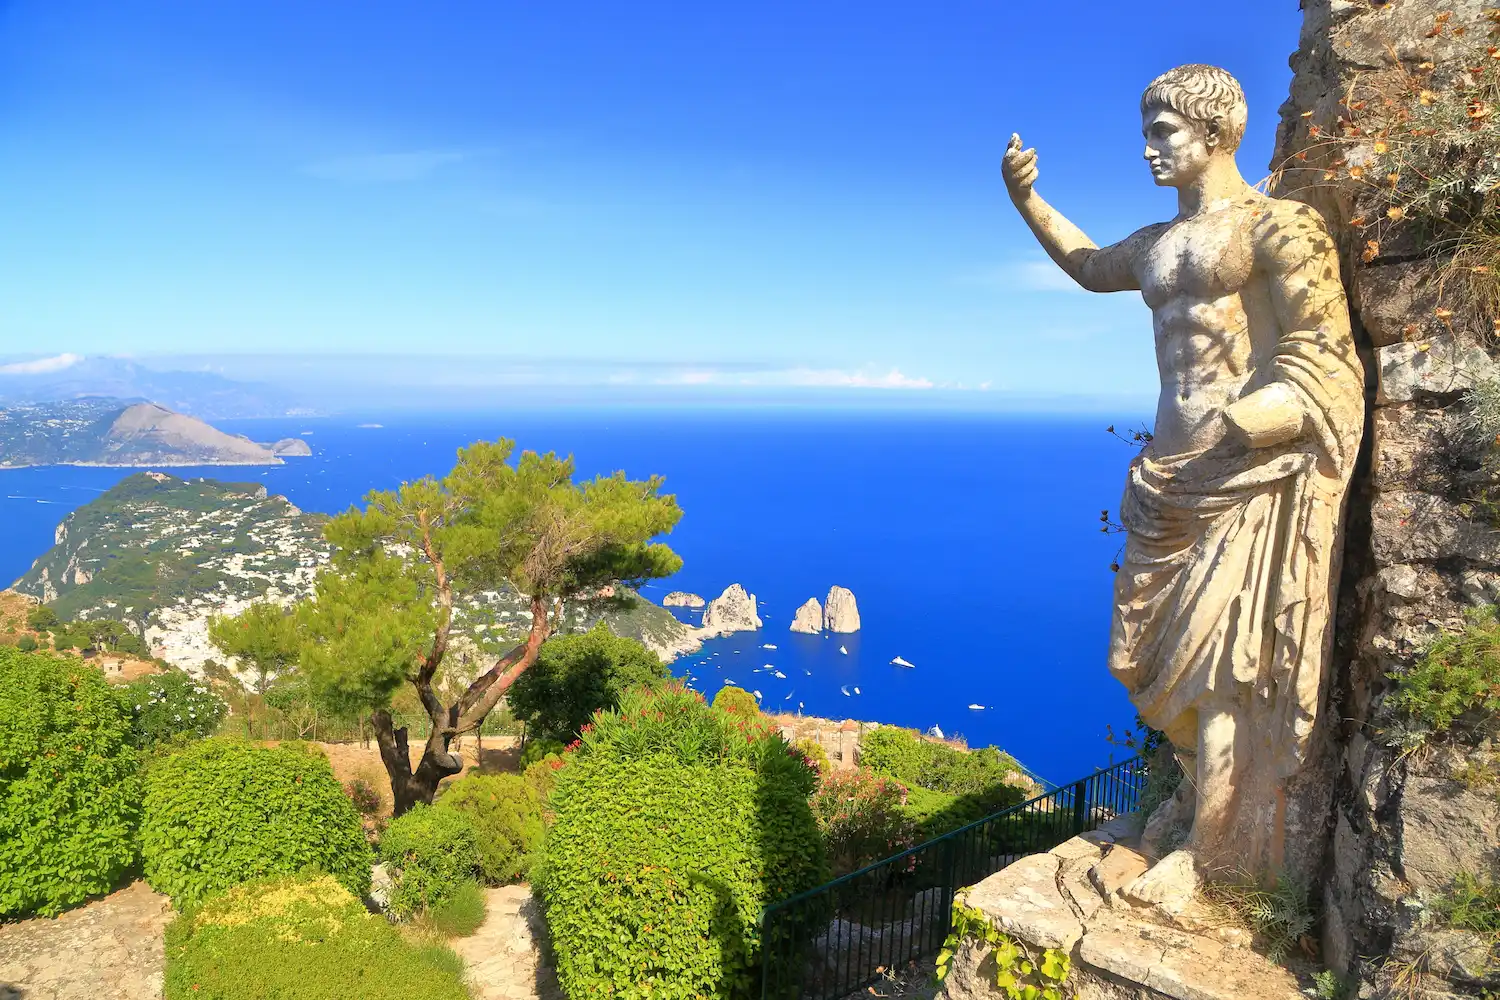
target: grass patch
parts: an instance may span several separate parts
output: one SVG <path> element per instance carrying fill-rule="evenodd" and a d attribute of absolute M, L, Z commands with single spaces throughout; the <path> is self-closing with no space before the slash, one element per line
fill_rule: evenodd
<path fill-rule="evenodd" d="M 1461 871 L 1455 875 L 1452 887 L 1432 902 L 1433 910 L 1451 927 L 1491 936 L 1500 935 L 1500 886 L 1491 878 Z"/>
<path fill-rule="evenodd" d="M 1207 883 L 1203 890 L 1206 899 L 1240 920 L 1255 934 L 1267 959 L 1279 964 L 1301 945 L 1316 923 L 1309 887 L 1298 880 L 1283 875 L 1268 885 L 1257 882 L 1245 873 L 1237 873 L 1230 879 Z"/>
<path fill-rule="evenodd" d="M 444 901 L 429 911 L 428 918 L 433 929 L 444 937 L 466 937 L 472 935 L 483 924 L 486 914 L 486 903 L 484 891 L 477 882 L 471 880 L 463 883 Z"/>
<path fill-rule="evenodd" d="M 1395 676 L 1396 689 L 1391 699 L 1392 706 L 1422 729 L 1432 733 L 1445 733 L 1467 712 L 1478 708 L 1492 714 L 1500 710 L 1500 614 L 1495 606 L 1466 611 L 1467 622 L 1462 631 L 1445 635 L 1436 640 L 1412 670 Z"/>

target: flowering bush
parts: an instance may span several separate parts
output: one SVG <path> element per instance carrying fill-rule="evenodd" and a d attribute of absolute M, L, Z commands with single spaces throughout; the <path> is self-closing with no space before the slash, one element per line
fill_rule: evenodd
<path fill-rule="evenodd" d="M 916 843 L 917 824 L 903 810 L 907 797 L 906 789 L 894 780 L 863 771 L 834 771 L 823 776 L 811 799 L 812 810 L 823 835 L 835 877 L 842 875 L 902 852 Z"/>
<path fill-rule="evenodd" d="M 654 692 L 626 692 L 617 711 L 597 714 L 560 770 L 551 803 L 557 814 L 534 879 L 547 911 L 563 989 L 571 996 L 651 996 L 666 1000 L 740 995 L 750 991 L 760 959 L 759 920 L 765 905 L 816 885 L 828 877 L 821 840 L 807 800 L 817 773 L 788 745 L 770 720 L 735 716 L 708 706 L 700 695 L 674 683 Z"/>
<path fill-rule="evenodd" d="M 179 671 L 174 670 L 166 673 L 143 677 L 122 688 L 122 696 L 132 716 L 135 745 L 142 748 L 151 748 L 181 734 L 194 738 L 207 737 L 215 731 L 227 710 L 226 704 L 206 685 Z"/>

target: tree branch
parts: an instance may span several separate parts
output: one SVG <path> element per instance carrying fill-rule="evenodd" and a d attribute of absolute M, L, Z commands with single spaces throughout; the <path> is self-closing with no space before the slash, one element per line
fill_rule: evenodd
<path fill-rule="evenodd" d="M 534 663 L 542 644 L 553 631 L 546 596 L 538 592 L 531 596 L 532 627 L 526 641 L 516 646 L 473 682 L 454 707 L 455 715 L 454 734 L 458 735 L 476 729 L 519 676 Z"/>

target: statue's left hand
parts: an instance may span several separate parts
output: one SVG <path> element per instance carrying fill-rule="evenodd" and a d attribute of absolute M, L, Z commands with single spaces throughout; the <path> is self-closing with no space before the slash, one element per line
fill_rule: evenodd
<path fill-rule="evenodd" d="M 1284 443 L 1300 436 L 1304 432 L 1307 416 L 1305 406 L 1293 390 L 1284 383 L 1272 382 L 1232 403 L 1224 411 L 1223 417 L 1232 435 L 1251 448 L 1262 448 Z"/>

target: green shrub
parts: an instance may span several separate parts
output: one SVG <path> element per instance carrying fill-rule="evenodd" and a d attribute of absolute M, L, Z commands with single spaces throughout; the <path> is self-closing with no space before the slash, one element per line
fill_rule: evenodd
<path fill-rule="evenodd" d="M 987 817 L 1006 807 L 992 808 L 990 799 L 984 796 L 955 794 L 927 789 L 912 784 L 907 790 L 907 799 L 902 812 L 915 825 L 918 842 L 930 840 Z"/>
<path fill-rule="evenodd" d="M 149 749 L 180 734 L 200 738 L 212 735 L 227 711 L 227 705 L 206 685 L 198 682 L 181 671 L 174 670 L 163 674 L 142 677 L 121 688 L 121 694 L 132 716 L 135 745 Z"/>
<path fill-rule="evenodd" d="M 0 918 L 38 912 L 49 916 L 113 887 L 135 860 L 141 796 L 136 753 L 130 743 L 130 720 L 99 670 L 77 662 L 0 647 Z"/>
<path fill-rule="evenodd" d="M 34 631 L 41 632 L 49 631 L 56 628 L 62 624 L 61 619 L 52 609 L 44 606 L 38 606 L 28 613 L 26 621 L 27 627 Z"/>
<path fill-rule="evenodd" d="M 1500 609 L 1491 606 L 1468 611 L 1465 629 L 1457 633 L 1446 634 L 1437 639 L 1411 671 L 1395 677 L 1396 689 L 1391 699 L 1394 708 L 1438 733 L 1446 731 L 1468 710 L 1481 709 L 1488 713 L 1500 712 Z"/>
<path fill-rule="evenodd" d="M 360 815 L 367 817 L 375 816 L 379 811 L 382 803 L 382 797 L 377 787 L 365 777 L 356 777 L 344 783 L 343 790 Z"/>
<path fill-rule="evenodd" d="M 448 897 L 429 912 L 431 926 L 442 935 L 449 937 L 466 937 L 472 935 L 483 924 L 486 914 L 486 903 L 484 891 L 473 879 L 460 884 Z"/>
<path fill-rule="evenodd" d="M 211 893 L 260 876 L 295 873 L 309 867 L 328 873 L 358 895 L 369 890 L 372 855 L 364 837 L 360 817 L 340 787 L 326 759 L 288 744 L 271 748 L 216 738 L 198 742 L 160 762 L 148 772 L 142 841 L 147 881 L 180 905 L 196 902 Z"/>
<path fill-rule="evenodd" d="M 405 918 L 430 909 L 445 901 L 464 882 L 474 879 L 481 866 L 481 858 L 475 829 L 462 811 L 419 804 L 391 822 L 382 836 L 380 844 L 381 859 L 391 870 L 392 883 L 388 905 L 393 914 Z"/>
<path fill-rule="evenodd" d="M 435 808 L 458 811 L 467 818 L 477 839 L 480 872 L 489 884 L 505 884 L 522 880 L 528 871 L 532 854 L 540 843 L 545 830 L 543 817 L 547 799 L 538 782 L 553 771 L 545 764 L 539 764 L 540 771 L 534 779 L 511 774 L 468 774 L 452 784 L 438 798 Z"/>
<path fill-rule="evenodd" d="M 527 723 L 528 733 L 565 743 L 573 741 L 597 711 L 617 708 L 619 696 L 628 687 L 657 684 L 669 677 L 669 672 L 658 656 L 636 640 L 617 636 L 601 622 L 587 633 L 552 638 L 542 645 L 535 663 L 519 676 L 505 696 L 515 717 Z"/>
<path fill-rule="evenodd" d="M 15 648 L 19 651 L 25 653 L 34 652 L 38 647 L 38 642 L 33 636 L 27 635 L 23 635 L 16 641 Z"/>
<path fill-rule="evenodd" d="M 966 751 L 921 736 L 913 731 L 891 726 L 883 726 L 863 734 L 860 749 L 862 767 L 897 780 L 909 788 L 915 786 L 962 797 L 972 806 L 981 810 L 976 819 L 1024 801 L 1026 792 L 1006 781 L 1021 773 L 1011 758 L 992 747 Z"/>
<path fill-rule="evenodd" d="M 825 775 L 831 771 L 831 763 L 826 751 L 821 742 L 813 738 L 801 738 L 794 741 L 792 745 L 819 773 Z"/>
<path fill-rule="evenodd" d="M 535 881 L 545 905 L 563 988 L 569 995 L 683 998 L 740 996 L 750 991 L 759 959 L 759 924 L 763 906 L 826 881 L 828 871 L 817 826 L 807 802 L 816 775 L 768 721 L 742 718 L 709 708 L 697 694 L 672 683 L 655 692 L 626 692 L 617 712 L 600 714 L 560 772 L 552 803 L 557 813 Z"/>
<path fill-rule="evenodd" d="M 866 772 L 837 771 L 823 775 L 809 802 L 824 840 L 834 876 L 838 877 L 902 852 L 916 843 L 917 825 L 903 810 L 907 790 L 896 781 Z"/>
<path fill-rule="evenodd" d="M 244 884 L 178 916 L 166 930 L 165 1000 L 291 1000 L 364 1000 L 368 998 L 399 998 L 403 1000 L 469 1000 L 460 959 L 447 947 L 415 947 L 385 920 L 366 911 L 357 898 L 330 876 L 311 878 L 272 878 Z"/>
<path fill-rule="evenodd" d="M 527 740 L 518 759 L 523 770 L 550 756 L 560 755 L 565 749 L 565 745 L 560 741 L 547 738 Z"/>
<path fill-rule="evenodd" d="M 713 708 L 733 714 L 752 718 L 761 715 L 759 704 L 752 693 L 733 685 L 726 685 L 718 692 L 713 701 Z"/>

